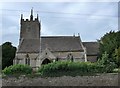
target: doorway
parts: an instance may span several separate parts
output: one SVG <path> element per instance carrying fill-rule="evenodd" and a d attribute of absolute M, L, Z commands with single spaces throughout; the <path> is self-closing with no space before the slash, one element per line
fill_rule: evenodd
<path fill-rule="evenodd" d="M 44 65 L 52 62 L 50 60 L 46 58 L 46 59 L 43 60 L 42 65 Z"/>

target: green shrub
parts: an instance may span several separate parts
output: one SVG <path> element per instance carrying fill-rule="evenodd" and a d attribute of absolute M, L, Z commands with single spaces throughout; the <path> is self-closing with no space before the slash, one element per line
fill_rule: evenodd
<path fill-rule="evenodd" d="M 103 66 L 104 73 L 105 72 L 113 72 L 114 68 L 116 68 L 118 66 L 114 63 L 116 62 L 111 61 L 111 59 L 110 59 L 108 54 L 107 53 L 106 51 L 103 55 L 102 53 L 102 58 L 98 60 L 97 64 Z"/>
<path fill-rule="evenodd" d="M 12 65 L 8 67 L 5 68 L 2 72 L 7 75 L 12 74 L 19 74 L 23 73 L 24 74 L 28 74 L 32 73 L 32 68 L 30 66 L 26 65 L 16 64 L 18 65 Z"/>
<path fill-rule="evenodd" d="M 113 72 L 118 73 L 120 73 L 120 68 L 115 68 L 113 71 Z"/>
<path fill-rule="evenodd" d="M 110 62 L 109 64 L 104 65 L 104 69 L 106 72 L 107 73 L 113 72 L 113 71 L 116 67 L 117 66 L 114 62 Z"/>
<path fill-rule="evenodd" d="M 54 75 L 55 76 L 56 75 L 60 76 L 61 75 L 80 75 L 89 74 L 98 73 L 105 72 L 104 66 L 100 65 L 96 63 L 84 62 L 77 62 L 65 61 L 61 62 L 63 61 L 56 61 L 58 62 L 50 63 L 46 65 L 41 66 L 38 70 L 39 73 L 41 73 L 41 75 L 45 75 L 49 76 Z"/>

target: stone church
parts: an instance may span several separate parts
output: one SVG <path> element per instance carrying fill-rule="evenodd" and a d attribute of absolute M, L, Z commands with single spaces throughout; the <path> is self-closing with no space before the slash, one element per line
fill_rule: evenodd
<path fill-rule="evenodd" d="M 99 50 L 99 46 L 97 42 L 82 42 L 80 35 L 76 36 L 75 35 L 71 36 L 41 36 L 41 23 L 39 20 L 38 13 L 37 16 L 34 20 L 33 15 L 33 10 L 31 10 L 31 12 L 30 19 L 23 19 L 23 15 L 21 13 L 20 26 L 20 35 L 19 44 L 17 49 L 15 58 L 13 61 L 14 64 L 25 64 L 29 65 L 34 69 L 38 68 L 39 67 L 43 64 L 46 64 L 52 62 L 61 60 L 62 61 L 66 60 L 77 61 L 85 61 L 95 62 L 97 59 L 98 52 Z"/>

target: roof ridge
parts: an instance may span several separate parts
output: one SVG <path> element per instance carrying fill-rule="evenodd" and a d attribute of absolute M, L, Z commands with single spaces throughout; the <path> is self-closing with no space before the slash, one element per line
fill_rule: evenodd
<path fill-rule="evenodd" d="M 86 41 L 88 42 L 81 42 L 84 43 L 99 43 L 96 41 L 88 41 L 90 42 Z"/>
<path fill-rule="evenodd" d="M 41 38 L 60 38 L 69 37 L 73 37 L 78 38 L 80 36 L 41 36 Z"/>

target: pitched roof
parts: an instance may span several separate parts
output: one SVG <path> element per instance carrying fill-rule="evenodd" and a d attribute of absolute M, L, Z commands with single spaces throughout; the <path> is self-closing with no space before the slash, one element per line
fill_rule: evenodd
<path fill-rule="evenodd" d="M 99 43 L 97 42 L 83 42 L 83 46 L 86 47 L 87 55 L 97 55 L 99 52 Z"/>
<path fill-rule="evenodd" d="M 82 44 L 81 46 L 81 41 L 79 36 L 75 37 L 77 36 L 73 37 L 75 36 L 43 36 L 45 37 L 41 37 L 41 47 L 42 51 L 46 49 L 47 47 L 50 51 L 54 51 L 52 52 L 57 51 L 83 51 Z M 21 41 L 21 43 L 19 47 L 18 46 L 18 50 L 17 52 L 25 53 L 26 52 L 34 53 L 38 53 L 40 49 L 40 40 L 38 39 L 23 39 L 23 41 Z"/>
<path fill-rule="evenodd" d="M 23 39 L 18 47 L 17 53 L 31 53 L 36 52 L 34 53 L 39 52 L 40 46 L 40 40 L 38 39 Z"/>
<path fill-rule="evenodd" d="M 80 39 L 80 37 L 76 36 L 78 37 L 70 36 L 50 36 L 52 37 L 48 36 L 50 37 L 42 37 L 41 41 L 42 49 L 44 50 L 46 47 L 49 48 L 50 51 L 83 51 L 83 50 L 82 46 L 80 42 L 81 42 Z"/>

